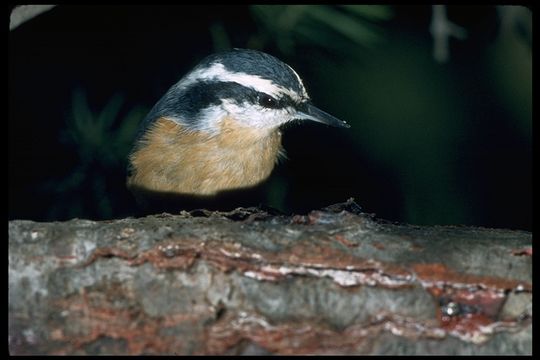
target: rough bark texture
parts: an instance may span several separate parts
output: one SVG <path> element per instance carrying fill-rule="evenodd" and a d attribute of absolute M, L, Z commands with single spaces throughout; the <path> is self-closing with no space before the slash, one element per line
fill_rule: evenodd
<path fill-rule="evenodd" d="M 98 222 L 83 220 L 49 223 L 14 221 L 9 222 L 9 349 L 14 354 L 532 354 L 532 235 L 527 232 L 464 227 L 422 227 L 381 222 L 361 212 L 353 201 L 303 215 L 280 216 L 258 209 L 238 209 L 230 213 L 197 211 Z"/>

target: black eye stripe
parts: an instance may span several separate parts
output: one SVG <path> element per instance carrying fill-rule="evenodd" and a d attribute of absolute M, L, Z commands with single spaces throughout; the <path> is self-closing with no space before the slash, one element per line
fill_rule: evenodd
<path fill-rule="evenodd" d="M 287 94 L 281 94 L 278 98 L 234 82 L 210 81 L 201 81 L 190 85 L 188 88 L 177 88 L 173 86 L 160 100 L 154 107 L 148 115 L 147 119 L 153 119 L 165 116 L 179 117 L 183 119 L 187 122 L 196 122 L 201 111 L 211 106 L 221 104 L 223 100 L 231 101 L 237 104 L 249 104 L 262 106 L 268 109 L 282 109 L 290 107 L 296 107 L 297 103 Z M 263 98 L 271 98 L 272 100 L 260 103 Z"/>
<path fill-rule="evenodd" d="M 292 99 L 290 96 L 283 94 L 280 98 L 276 98 L 265 93 L 259 92 L 256 100 L 258 104 L 264 107 L 269 108 L 275 108 L 277 109 L 289 107 L 294 107 L 296 103 Z"/>
<path fill-rule="evenodd" d="M 266 108 L 278 108 L 280 104 L 278 100 L 267 94 L 263 93 L 259 93 L 258 98 L 258 104 Z"/>
<path fill-rule="evenodd" d="M 278 109 L 288 107 L 294 107 L 296 103 L 288 94 L 282 94 L 278 97 L 273 96 L 264 92 L 260 92 L 250 87 L 244 86 L 235 82 L 208 81 L 204 81 L 192 85 L 188 88 L 184 90 L 182 97 L 190 103 L 191 107 L 201 109 L 213 104 L 218 104 L 225 99 L 233 101 L 239 104 L 244 102 L 261 105 L 266 108 Z"/>

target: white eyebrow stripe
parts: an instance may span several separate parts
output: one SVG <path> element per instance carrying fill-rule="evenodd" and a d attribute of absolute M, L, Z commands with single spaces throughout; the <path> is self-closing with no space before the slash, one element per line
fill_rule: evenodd
<path fill-rule="evenodd" d="M 287 64 L 284 64 L 288 66 L 290 70 L 294 73 L 300 85 L 302 92 L 302 96 L 307 99 L 309 99 L 309 97 L 306 90 L 301 78 L 300 77 L 297 73 L 292 67 Z"/>
<path fill-rule="evenodd" d="M 214 63 L 209 67 L 196 70 L 192 72 L 180 82 L 179 82 L 177 86 L 182 88 L 187 87 L 198 81 L 211 81 L 234 82 L 244 86 L 253 88 L 254 90 L 275 96 L 286 94 L 294 100 L 299 102 L 309 97 L 308 96 L 302 84 L 302 96 L 284 87 L 280 86 L 269 80 L 256 75 L 252 75 L 240 72 L 230 72 L 220 63 Z M 294 74 L 300 79 L 296 73 Z"/>

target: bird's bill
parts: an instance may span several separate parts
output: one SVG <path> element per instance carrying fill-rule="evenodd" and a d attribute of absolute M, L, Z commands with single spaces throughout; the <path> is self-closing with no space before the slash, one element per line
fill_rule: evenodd
<path fill-rule="evenodd" d="M 318 122 L 332 126 L 346 128 L 350 128 L 350 125 L 343 121 L 325 112 L 310 104 L 306 104 L 301 111 L 297 111 L 297 118 L 303 120 L 309 120 Z"/>

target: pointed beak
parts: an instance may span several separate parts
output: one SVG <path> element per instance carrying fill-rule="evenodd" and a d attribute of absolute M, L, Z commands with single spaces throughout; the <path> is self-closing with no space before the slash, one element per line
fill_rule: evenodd
<path fill-rule="evenodd" d="M 299 109 L 296 115 L 296 119 L 306 120 L 310 120 L 336 127 L 350 128 L 350 125 L 343 121 L 321 110 L 309 103 L 306 103 Z"/>

